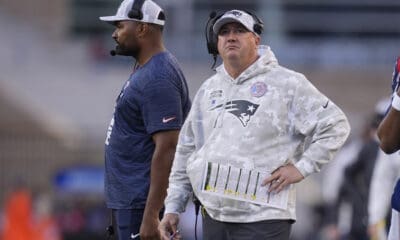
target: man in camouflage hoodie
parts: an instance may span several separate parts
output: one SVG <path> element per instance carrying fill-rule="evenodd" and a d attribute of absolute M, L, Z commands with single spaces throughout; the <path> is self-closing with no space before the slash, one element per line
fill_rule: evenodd
<path fill-rule="evenodd" d="M 312 173 L 319 171 L 321 166 L 331 160 L 336 152 L 344 143 L 350 132 L 350 128 L 345 115 L 334 103 L 316 89 L 303 75 L 280 66 L 269 47 L 264 47 L 264 51 L 260 54 L 260 24 L 255 16 L 240 10 L 231 10 L 218 17 L 213 26 L 214 33 L 218 35 L 217 48 L 224 63 L 216 69 L 216 74 L 206 80 L 197 93 L 191 110 L 181 130 L 174 161 L 169 180 L 168 196 L 165 201 L 165 214 L 159 228 L 164 240 L 176 232 L 180 213 L 184 212 L 187 201 L 193 191 L 203 208 L 203 239 L 252 239 L 285 240 L 289 239 L 291 225 L 296 218 L 295 211 L 295 183 L 299 182 Z M 271 194 L 282 196 L 276 205 L 268 204 Z M 230 177 L 238 182 L 235 189 L 230 189 Z M 269 196 L 264 201 L 261 195 Z"/>

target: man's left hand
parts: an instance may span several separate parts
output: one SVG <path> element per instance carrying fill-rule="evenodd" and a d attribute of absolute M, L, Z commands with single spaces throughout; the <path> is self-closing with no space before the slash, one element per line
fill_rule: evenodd
<path fill-rule="evenodd" d="M 274 192 L 278 193 L 284 189 L 287 186 L 291 184 L 299 182 L 304 179 L 304 177 L 296 167 L 292 164 L 289 164 L 282 166 L 277 169 L 273 172 L 272 172 L 271 176 L 267 178 L 263 181 L 261 185 L 264 186 L 269 185 L 269 192 Z"/>

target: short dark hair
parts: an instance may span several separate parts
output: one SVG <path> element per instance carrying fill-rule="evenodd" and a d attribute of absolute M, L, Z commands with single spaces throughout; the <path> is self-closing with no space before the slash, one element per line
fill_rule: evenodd
<path fill-rule="evenodd" d="M 162 25 L 150 23 L 147 23 L 148 25 L 154 29 L 159 30 L 157 31 L 163 32 L 164 26 Z"/>

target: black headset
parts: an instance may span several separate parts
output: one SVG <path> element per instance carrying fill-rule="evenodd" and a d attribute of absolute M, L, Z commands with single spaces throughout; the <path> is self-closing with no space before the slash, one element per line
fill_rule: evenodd
<path fill-rule="evenodd" d="M 132 3 L 132 7 L 128 14 L 128 17 L 134 19 L 142 20 L 143 18 L 142 7 L 145 1 L 146 0 L 135 0 L 133 4 Z"/>
<path fill-rule="evenodd" d="M 218 53 L 217 43 L 218 39 L 218 35 L 214 33 L 213 28 L 213 27 L 217 20 L 221 18 L 225 13 L 229 12 L 229 11 L 218 14 L 214 11 L 212 11 L 209 16 L 209 18 L 206 25 L 205 32 L 205 37 L 206 37 L 208 53 L 214 56 L 214 66 Z M 264 27 L 263 21 L 254 14 L 248 11 L 243 11 L 245 12 L 252 16 L 253 19 L 255 23 L 253 27 L 253 31 L 259 35 L 261 35 L 263 31 Z"/>
<path fill-rule="evenodd" d="M 146 0 L 134 0 L 134 2 L 132 5 L 132 7 L 128 14 L 128 17 L 132 19 L 142 20 L 143 18 L 143 14 L 142 9 L 143 5 Z M 166 18 L 165 15 L 163 11 L 162 10 L 159 14 L 158 19 L 160 20 L 164 20 L 165 22 Z"/>

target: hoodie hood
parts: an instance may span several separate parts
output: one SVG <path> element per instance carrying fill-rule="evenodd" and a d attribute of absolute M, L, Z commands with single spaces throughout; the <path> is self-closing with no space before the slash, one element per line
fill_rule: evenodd
<path fill-rule="evenodd" d="M 227 72 L 223 64 L 217 67 L 216 73 L 222 75 L 222 79 L 227 79 L 235 84 L 241 84 L 246 81 L 260 74 L 262 74 L 270 70 L 274 66 L 278 65 L 278 61 L 269 46 L 265 45 L 260 45 L 258 48 L 259 58 L 239 75 L 236 79 L 233 79 Z"/>

